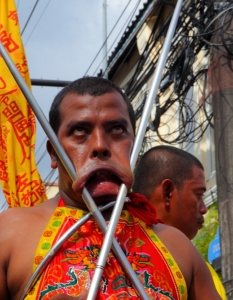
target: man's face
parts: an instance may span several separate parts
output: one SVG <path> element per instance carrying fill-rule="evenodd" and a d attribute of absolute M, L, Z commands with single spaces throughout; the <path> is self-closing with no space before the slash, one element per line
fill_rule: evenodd
<path fill-rule="evenodd" d="M 189 239 L 193 239 L 197 233 L 202 227 L 204 220 L 203 216 L 207 211 L 206 205 L 204 203 L 203 199 L 203 195 L 206 189 L 204 174 L 203 170 L 197 167 L 193 167 L 193 178 L 184 182 L 181 188 L 177 189 L 176 198 L 173 205 L 171 208 L 172 213 L 172 217 L 170 223 L 173 226 L 181 230 Z"/>
<path fill-rule="evenodd" d="M 117 92 L 111 92 L 103 95 L 94 97 L 88 94 L 83 95 L 69 94 L 65 96 L 60 106 L 60 126 L 58 132 L 58 138 L 68 155 L 75 168 L 77 177 L 73 187 L 76 193 L 72 189 L 72 182 L 63 167 L 59 161 L 53 162 L 54 158 L 52 158 L 52 167 L 57 166 L 59 170 L 59 182 L 60 188 L 70 197 L 82 202 L 81 195 L 85 186 L 97 204 L 114 199 L 115 200 L 119 190 L 120 184 L 124 182 L 129 191 L 133 181 L 133 177 L 130 166 L 130 154 L 132 149 L 134 138 L 134 134 L 126 104 L 121 95 Z"/>

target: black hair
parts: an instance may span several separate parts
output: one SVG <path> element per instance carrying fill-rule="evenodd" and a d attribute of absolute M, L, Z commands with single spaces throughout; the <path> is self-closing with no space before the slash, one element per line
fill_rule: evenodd
<path fill-rule="evenodd" d="M 193 167 L 195 166 L 203 170 L 204 170 L 203 166 L 197 158 L 191 154 L 185 151 L 175 147 L 163 145 L 154 147 L 149 150 L 140 158 L 139 162 L 136 167 L 134 175 L 134 180 L 133 191 L 145 195 L 149 199 L 154 189 L 165 179 L 170 179 L 177 188 L 181 188 L 183 184 L 186 180 L 192 179 L 193 175 Z"/>
<path fill-rule="evenodd" d="M 57 134 L 60 126 L 60 113 L 59 111 L 60 105 L 63 99 L 67 94 L 72 93 L 80 95 L 88 94 L 92 96 L 98 96 L 115 91 L 119 92 L 122 97 L 126 103 L 130 119 L 134 131 L 135 133 L 135 118 L 134 111 L 132 105 L 127 96 L 122 89 L 115 84 L 109 80 L 103 78 L 97 77 L 91 77 L 87 76 L 76 80 L 72 82 L 61 90 L 54 99 L 49 112 L 49 122 L 55 133 Z"/>

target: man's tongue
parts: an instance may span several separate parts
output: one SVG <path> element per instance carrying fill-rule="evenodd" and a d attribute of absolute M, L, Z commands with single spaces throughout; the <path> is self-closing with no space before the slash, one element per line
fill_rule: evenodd
<path fill-rule="evenodd" d="M 89 192 L 92 196 L 93 197 L 98 197 L 112 195 L 117 195 L 119 190 L 120 182 L 118 178 L 116 176 L 109 172 L 98 172 L 88 180 L 86 184 L 86 187 Z"/>

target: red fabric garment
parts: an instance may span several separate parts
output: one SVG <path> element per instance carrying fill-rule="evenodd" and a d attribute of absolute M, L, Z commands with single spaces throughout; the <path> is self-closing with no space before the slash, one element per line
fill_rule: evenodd
<path fill-rule="evenodd" d="M 116 228 L 115 238 L 124 252 L 135 273 L 145 290 L 150 300 L 187 300 L 187 291 L 184 278 L 178 266 L 166 247 L 159 239 L 155 232 L 139 218 L 133 218 L 131 214 L 128 210 L 123 210 Z M 25 299 L 30 300 L 49 300 L 53 295 L 60 294 L 72 296 L 78 296 L 85 289 L 89 290 L 98 261 L 100 252 L 103 244 L 104 236 L 97 223 L 92 217 L 89 220 L 75 231 L 72 236 L 67 239 L 56 252 L 38 280 L 35 285 Z M 34 271 L 54 244 L 79 220 L 87 213 L 82 210 L 73 208 L 65 207 L 65 204 L 61 198 L 59 204 L 45 228 L 35 254 L 34 265 Z M 114 255 L 110 250 L 102 276 L 96 299 L 101 300 L 138 300 L 139 298 L 136 291 L 125 272 Z M 154 208 L 150 209 L 150 203 L 141 195 L 134 194 L 129 196 L 132 200 L 128 206 L 134 210 L 140 209 L 143 215 L 151 216 L 154 223 L 155 213 Z"/>
<path fill-rule="evenodd" d="M 162 221 L 156 218 L 156 211 L 155 209 L 147 199 L 146 197 L 138 193 L 133 193 L 133 192 L 128 194 L 128 198 L 129 197 L 131 201 L 130 202 L 126 202 L 126 206 L 127 208 L 130 212 L 133 217 L 137 217 L 150 226 L 150 225 L 159 223 L 163 223 Z"/>

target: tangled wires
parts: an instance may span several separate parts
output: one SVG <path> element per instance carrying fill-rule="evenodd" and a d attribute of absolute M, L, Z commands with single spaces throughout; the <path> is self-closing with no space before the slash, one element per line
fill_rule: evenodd
<path fill-rule="evenodd" d="M 231 23 L 233 19 L 233 5 L 228 5 L 215 2 L 211 0 L 192 0 L 184 2 L 168 58 L 154 105 L 154 109 L 151 116 L 150 124 L 148 125 L 143 145 L 144 150 L 151 147 L 152 143 L 156 142 L 160 142 L 172 144 L 183 144 L 184 148 L 188 147 L 193 143 L 199 142 L 202 138 L 208 126 L 213 127 L 213 117 L 210 94 L 212 94 L 206 90 L 211 89 L 208 85 L 208 72 L 210 57 L 210 51 L 211 47 L 219 47 L 227 55 L 233 55 L 233 37 L 231 27 Z M 166 1 L 161 0 L 156 2 L 154 7 L 157 17 L 148 40 L 141 54 L 133 67 L 129 70 L 133 75 L 126 74 L 122 80 L 124 89 L 133 103 L 137 120 L 140 119 L 147 96 L 149 87 L 148 83 L 156 67 L 161 49 L 170 23 L 174 5 Z M 160 19 L 168 4 L 171 8 L 171 13 L 161 27 Z M 218 36 L 220 41 L 217 44 L 212 42 L 214 36 Z M 148 18 L 148 22 L 152 21 Z"/>

